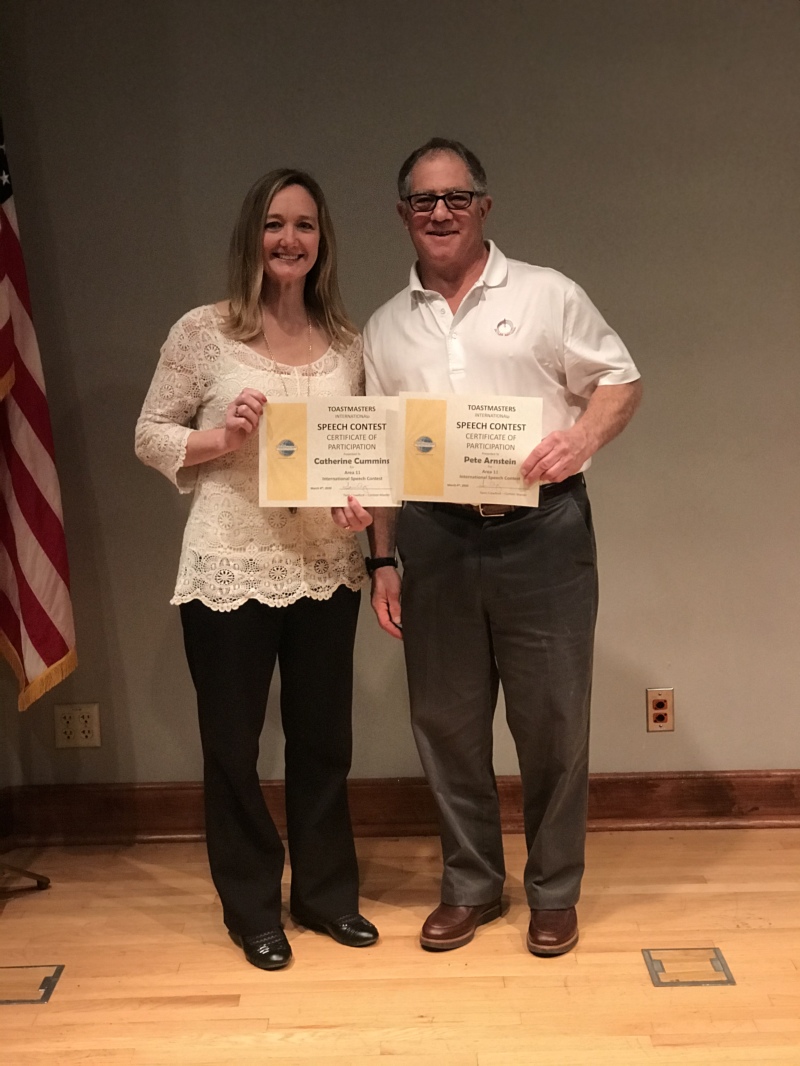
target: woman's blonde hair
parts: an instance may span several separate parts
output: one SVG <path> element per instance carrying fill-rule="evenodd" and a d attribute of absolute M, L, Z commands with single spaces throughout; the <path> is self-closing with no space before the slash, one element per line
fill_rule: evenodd
<path fill-rule="evenodd" d="M 271 171 L 255 182 L 246 195 L 230 241 L 228 265 L 228 285 L 229 311 L 222 328 L 226 335 L 239 341 L 250 341 L 262 332 L 261 299 L 264 275 L 263 260 L 263 235 L 270 204 L 277 193 L 290 186 L 297 185 L 305 189 L 315 201 L 318 213 L 320 235 L 318 257 L 305 279 L 304 299 L 310 318 L 327 333 L 335 346 L 349 346 L 357 332 L 344 309 L 338 284 L 335 238 L 331 219 L 323 193 L 317 182 L 305 171 L 285 168 Z"/>

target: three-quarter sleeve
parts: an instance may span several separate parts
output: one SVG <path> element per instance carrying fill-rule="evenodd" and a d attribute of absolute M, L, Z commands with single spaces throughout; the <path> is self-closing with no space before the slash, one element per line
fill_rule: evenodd
<path fill-rule="evenodd" d="M 173 326 L 162 349 L 157 367 L 137 422 L 135 436 L 135 452 L 141 461 L 161 472 L 183 493 L 192 492 L 196 481 L 197 467 L 184 468 L 187 442 L 195 415 L 202 402 L 208 384 L 201 363 L 201 346 L 196 325 L 188 314 Z"/>
<path fill-rule="evenodd" d="M 618 335 L 606 322 L 585 292 L 574 282 L 566 296 L 564 308 L 563 349 L 564 368 L 567 386 L 574 395 L 589 398 L 596 385 L 629 383 L 638 379 L 640 375 L 626 347 Z"/>

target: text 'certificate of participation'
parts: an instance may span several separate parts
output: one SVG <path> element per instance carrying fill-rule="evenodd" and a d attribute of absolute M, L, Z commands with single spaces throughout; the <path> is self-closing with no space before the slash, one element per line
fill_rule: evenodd
<path fill-rule="evenodd" d="M 452 394 L 444 396 L 400 394 L 400 436 L 403 464 L 400 494 L 406 500 L 478 504 L 538 505 L 538 484 L 526 487 L 521 476 L 519 467 L 542 438 L 542 399 L 526 397 L 469 397 Z"/>
<path fill-rule="evenodd" d="M 259 429 L 259 505 L 266 507 L 329 507 L 346 505 L 348 495 L 354 495 L 363 506 L 395 506 L 398 501 L 392 487 L 398 464 L 390 462 L 390 450 L 395 440 L 397 399 L 378 397 L 310 397 L 306 400 L 291 398 L 271 398 L 265 406 Z"/>

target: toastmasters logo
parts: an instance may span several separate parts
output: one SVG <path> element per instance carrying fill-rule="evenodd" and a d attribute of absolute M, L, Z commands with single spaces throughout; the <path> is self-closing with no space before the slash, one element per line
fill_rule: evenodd
<path fill-rule="evenodd" d="M 283 439 L 276 445 L 276 449 L 279 455 L 284 458 L 289 458 L 294 455 L 297 449 L 295 443 L 289 439 Z"/>
<path fill-rule="evenodd" d="M 427 454 L 433 451 L 436 446 L 435 442 L 431 437 L 424 435 L 417 438 L 414 442 L 415 449 L 421 454 Z"/>

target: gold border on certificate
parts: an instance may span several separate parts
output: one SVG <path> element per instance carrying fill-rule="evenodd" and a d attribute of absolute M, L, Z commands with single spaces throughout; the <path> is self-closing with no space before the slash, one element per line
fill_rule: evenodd
<path fill-rule="evenodd" d="M 259 506 L 274 506 L 305 498 L 307 494 L 307 407 L 305 402 L 274 403 L 269 401 L 260 421 Z"/>
<path fill-rule="evenodd" d="M 447 400 L 425 397 L 405 397 L 404 409 L 405 429 L 403 440 L 403 485 L 402 494 L 404 498 L 441 498 L 444 491 L 445 477 L 445 450 L 447 411 Z"/>

